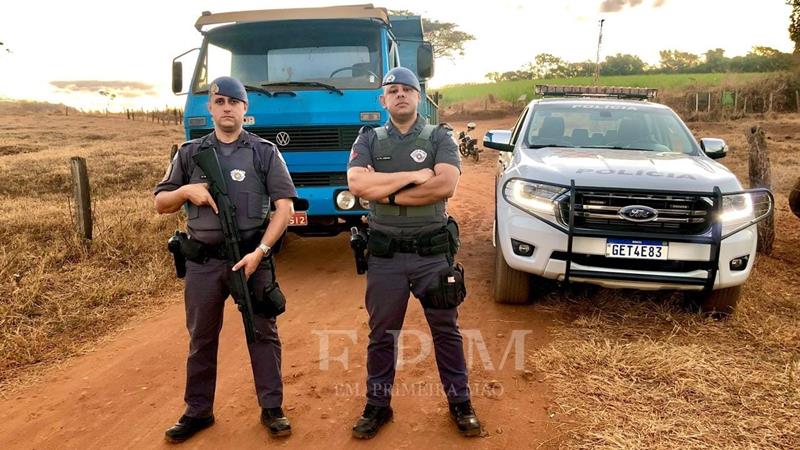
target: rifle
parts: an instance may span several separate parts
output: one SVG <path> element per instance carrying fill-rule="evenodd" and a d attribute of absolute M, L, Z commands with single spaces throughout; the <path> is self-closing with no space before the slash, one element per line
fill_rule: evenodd
<path fill-rule="evenodd" d="M 220 167 L 217 155 L 213 148 L 208 148 L 199 152 L 192 157 L 195 162 L 201 169 L 206 176 L 209 184 L 208 188 L 219 210 L 219 217 L 225 241 L 226 254 L 228 257 L 229 269 L 242 258 L 240 246 L 241 239 L 235 213 L 235 206 L 230 200 L 226 183 Z M 230 288 L 232 296 L 243 318 L 245 334 L 249 344 L 261 340 L 261 335 L 255 327 L 252 297 L 247 281 L 245 270 L 241 269 L 236 271 L 229 271 L 231 279 Z"/>

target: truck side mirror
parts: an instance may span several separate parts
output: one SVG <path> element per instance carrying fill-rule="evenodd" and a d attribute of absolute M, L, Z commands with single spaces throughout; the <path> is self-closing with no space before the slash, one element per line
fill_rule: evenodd
<path fill-rule="evenodd" d="M 173 61 L 172 66 L 172 89 L 173 93 L 178 94 L 182 92 L 182 74 L 183 76 L 182 63 L 179 61 Z"/>
<path fill-rule="evenodd" d="M 504 130 L 494 129 L 486 132 L 483 141 L 484 147 L 507 152 L 513 152 L 514 148 L 510 143 L 512 133 L 511 130 Z"/>
<path fill-rule="evenodd" d="M 420 46 L 417 49 L 417 69 L 420 80 L 425 80 L 431 78 L 434 73 L 434 57 L 432 44 L 428 42 L 422 42 Z"/>
<path fill-rule="evenodd" d="M 724 140 L 715 138 L 702 138 L 700 141 L 701 148 L 707 156 L 713 159 L 718 159 L 722 158 L 726 156 L 728 151 L 728 147 Z"/>

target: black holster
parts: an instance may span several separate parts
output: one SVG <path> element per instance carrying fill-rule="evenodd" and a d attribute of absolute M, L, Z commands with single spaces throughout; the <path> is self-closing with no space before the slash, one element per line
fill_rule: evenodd
<path fill-rule="evenodd" d="M 368 269 L 367 254 L 368 256 L 368 236 L 367 232 L 356 227 L 352 227 L 351 232 L 350 245 L 353 251 L 355 260 L 357 274 L 364 274 Z"/>
<path fill-rule="evenodd" d="M 172 253 L 176 272 L 176 277 L 180 279 L 184 278 L 186 274 L 186 259 L 182 251 L 182 241 L 188 240 L 187 234 L 178 230 L 176 230 L 173 236 L 170 237 L 167 244 L 168 251 Z"/>
<path fill-rule="evenodd" d="M 268 263 L 269 267 L 268 269 L 271 275 L 271 280 L 264 288 L 261 292 L 254 292 L 253 299 L 253 309 L 254 313 L 267 318 L 273 318 L 285 312 L 286 300 L 275 277 L 275 272 L 273 256 L 270 253 Z"/>
<path fill-rule="evenodd" d="M 436 282 L 427 289 L 421 301 L 424 308 L 435 309 L 450 309 L 459 306 L 464 300 L 466 296 L 466 289 L 464 273 L 464 267 L 459 263 L 455 263 L 454 265 L 450 265 L 439 273 Z"/>

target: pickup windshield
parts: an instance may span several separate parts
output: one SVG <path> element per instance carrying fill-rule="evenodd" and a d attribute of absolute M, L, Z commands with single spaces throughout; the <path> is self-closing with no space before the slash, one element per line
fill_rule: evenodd
<path fill-rule="evenodd" d="M 325 85 L 338 89 L 376 89 L 381 85 L 381 50 L 380 28 L 376 23 L 363 20 L 340 20 L 334 21 L 306 20 L 302 21 L 279 21 L 222 26 L 209 31 L 200 58 L 199 70 L 193 88 L 195 92 L 206 90 L 210 81 L 220 76 L 234 76 L 246 85 L 262 86 L 271 91 L 330 90 Z"/>
<path fill-rule="evenodd" d="M 525 145 L 531 148 L 538 148 L 550 146 L 563 147 L 601 148 L 697 154 L 700 150 L 689 131 L 677 115 L 669 109 L 659 108 L 644 104 L 640 105 L 598 102 L 566 103 L 540 103 L 535 106 L 525 134 Z"/>

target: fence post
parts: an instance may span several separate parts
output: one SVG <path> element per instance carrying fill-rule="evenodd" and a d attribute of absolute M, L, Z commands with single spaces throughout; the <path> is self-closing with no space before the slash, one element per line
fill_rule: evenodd
<path fill-rule="evenodd" d="M 711 113 L 710 112 L 711 108 L 711 95 L 712 97 L 711 91 L 708 92 L 707 101 L 707 112 Z"/>
<path fill-rule="evenodd" d="M 753 125 L 746 133 L 749 149 L 749 176 L 751 188 L 771 188 L 771 172 L 765 133 L 759 125 Z M 758 241 L 757 250 L 768 255 L 771 253 L 775 234 L 774 227 L 774 215 L 770 215 L 768 218 L 760 222 L 757 227 Z"/>
<path fill-rule="evenodd" d="M 73 190 L 76 209 L 76 224 L 78 235 L 87 240 L 92 240 L 92 218 L 90 194 L 89 183 L 86 160 L 80 157 L 72 157 L 70 161 L 73 180 Z"/>
<path fill-rule="evenodd" d="M 696 92 L 695 95 L 695 112 L 696 114 L 699 110 L 699 93 Z"/>
<path fill-rule="evenodd" d="M 769 97 L 769 101 L 768 112 L 772 112 L 773 106 L 773 94 L 774 93 L 770 92 Z"/>
<path fill-rule="evenodd" d="M 800 90 L 795 90 L 796 104 L 797 108 L 797 112 L 800 113 Z"/>

